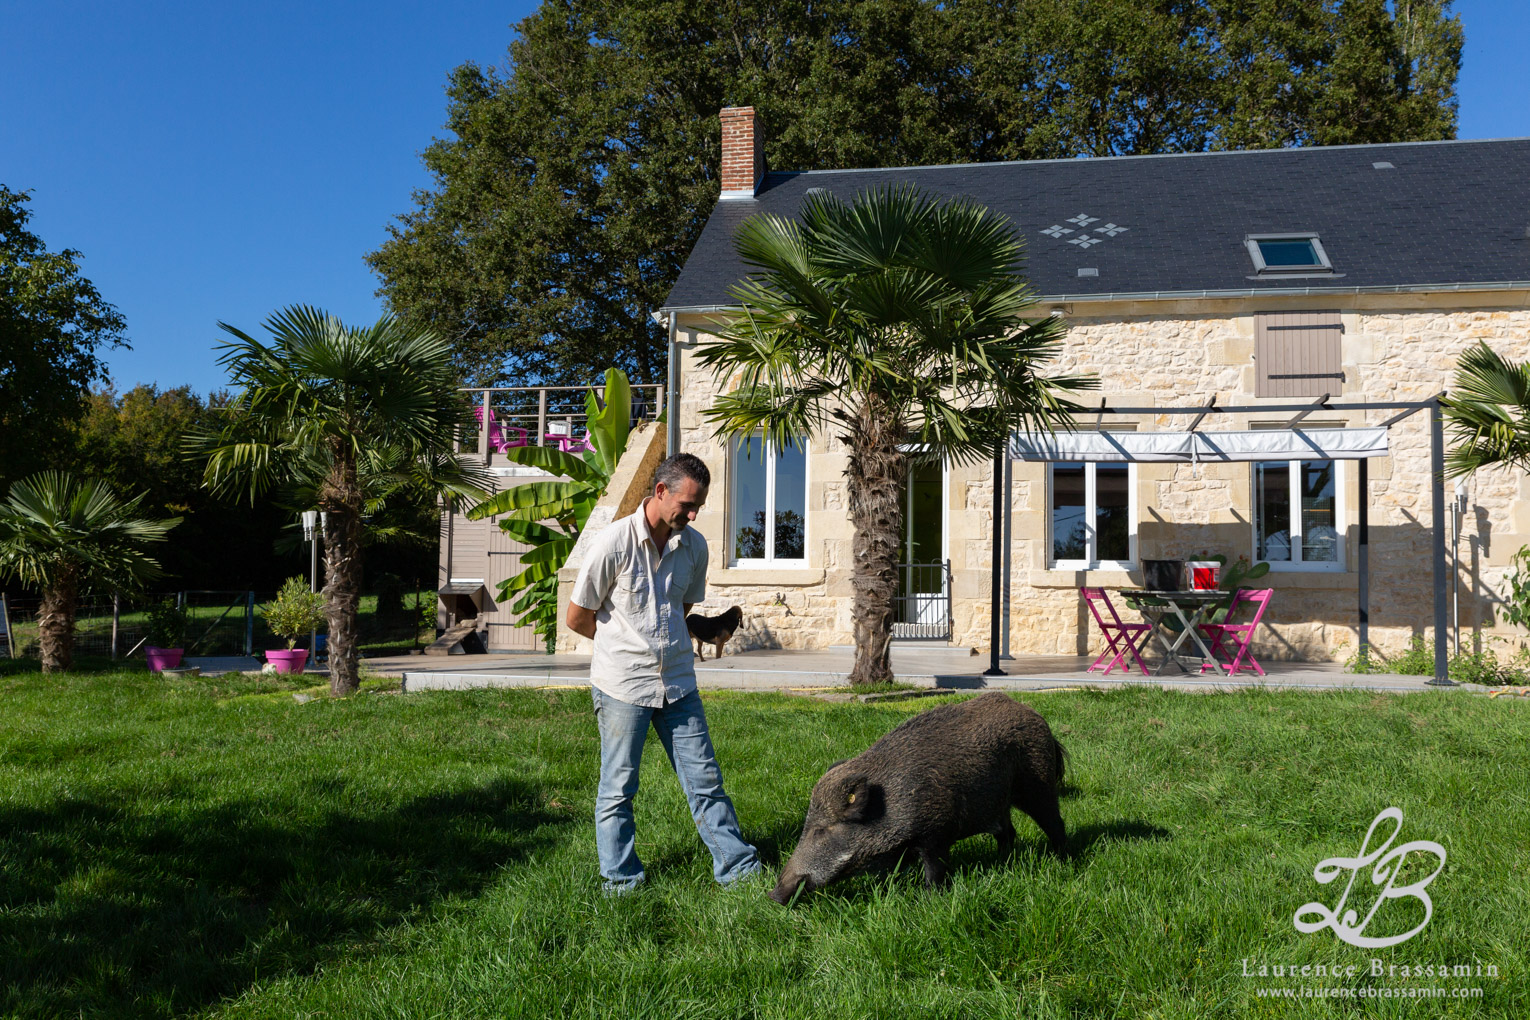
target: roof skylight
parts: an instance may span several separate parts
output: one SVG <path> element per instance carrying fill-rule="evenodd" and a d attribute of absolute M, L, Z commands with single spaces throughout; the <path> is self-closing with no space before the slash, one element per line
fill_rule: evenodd
<path fill-rule="evenodd" d="M 1258 275 L 1311 275 L 1332 274 L 1333 268 L 1319 239 L 1315 234 L 1281 234 L 1277 235 L 1249 235 L 1244 241 Z"/>

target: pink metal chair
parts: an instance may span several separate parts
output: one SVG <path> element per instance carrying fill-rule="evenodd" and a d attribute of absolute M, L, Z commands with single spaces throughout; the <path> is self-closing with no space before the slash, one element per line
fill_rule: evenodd
<path fill-rule="evenodd" d="M 502 453 L 508 449 L 527 445 L 527 431 L 521 428 L 505 425 L 497 419 L 491 408 L 488 413 L 488 445 L 493 451 Z M 484 413 L 482 406 L 475 406 L 473 411 L 475 422 L 482 428 Z M 513 441 L 508 437 L 513 433 L 517 436 Z"/>
<path fill-rule="evenodd" d="M 583 437 L 576 438 L 571 433 L 553 432 L 545 434 L 545 439 L 554 441 L 562 452 L 575 453 L 581 453 L 593 449 L 587 430 Z"/>
<path fill-rule="evenodd" d="M 1234 675 L 1245 666 L 1251 667 L 1258 675 L 1263 676 L 1265 672 L 1255 658 L 1250 648 L 1254 635 L 1273 594 L 1273 589 L 1250 590 L 1240 588 L 1235 593 L 1222 623 L 1202 624 L 1200 629 L 1210 641 L 1210 651 L 1213 657 L 1230 655 L 1222 644 L 1230 637 L 1235 645 L 1230 659 L 1224 657 L 1228 675 Z M 1245 623 L 1232 623 L 1239 606 L 1245 602 L 1256 607 L 1252 621 Z M 1202 673 L 1216 668 L 1212 663 L 1204 663 Z"/>
<path fill-rule="evenodd" d="M 1148 672 L 1142 661 L 1139 640 L 1145 642 L 1152 627 L 1146 623 L 1128 623 L 1121 620 L 1104 588 L 1081 587 L 1080 589 L 1099 628 L 1109 646 L 1086 671 L 1093 672 L 1110 656 L 1109 662 L 1105 666 L 1102 675 L 1106 675 L 1118 664 L 1125 672 L 1131 668 L 1124 657 L 1130 655 L 1145 676 Z M 1109 618 L 1109 623 L 1101 613 L 1100 604 Z"/>

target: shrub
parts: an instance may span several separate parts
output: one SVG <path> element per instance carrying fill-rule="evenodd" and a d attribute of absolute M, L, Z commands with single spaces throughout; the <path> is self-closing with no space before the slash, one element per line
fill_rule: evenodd
<path fill-rule="evenodd" d="M 147 615 L 147 634 L 146 643 L 157 647 L 174 648 L 183 646 L 190 623 L 190 613 L 178 604 L 176 598 L 165 598 L 149 607 Z"/>
<path fill-rule="evenodd" d="M 1461 652 L 1449 658 L 1446 676 L 1457 682 L 1495 686 L 1502 685 L 1521 685 L 1526 683 L 1530 659 L 1525 650 L 1518 651 L 1507 661 L 1501 661 L 1491 648 L 1478 652 Z M 1422 635 L 1415 635 L 1405 651 L 1388 660 L 1374 649 L 1363 646 L 1346 660 L 1346 672 L 1361 674 L 1387 673 L 1400 675 L 1429 676 L 1434 675 L 1434 648 Z"/>
<path fill-rule="evenodd" d="M 291 577 L 283 585 L 273 602 L 260 607 L 261 614 L 272 632 L 286 639 L 288 649 L 295 647 L 297 638 L 314 630 L 324 621 L 323 609 L 324 599 L 322 593 L 310 592 L 306 581 L 300 577 Z"/>

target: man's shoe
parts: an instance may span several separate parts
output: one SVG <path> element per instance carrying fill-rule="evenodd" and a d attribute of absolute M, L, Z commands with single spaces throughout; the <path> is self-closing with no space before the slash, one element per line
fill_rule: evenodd
<path fill-rule="evenodd" d="M 634 894 L 645 886 L 645 880 L 640 880 L 620 882 L 607 880 L 602 887 L 603 895 L 608 898 L 622 897 Z"/>

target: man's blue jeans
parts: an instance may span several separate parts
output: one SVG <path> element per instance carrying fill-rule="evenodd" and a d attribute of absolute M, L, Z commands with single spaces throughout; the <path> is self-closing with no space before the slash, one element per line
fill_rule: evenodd
<path fill-rule="evenodd" d="M 596 801 L 596 835 L 600 869 L 609 890 L 635 886 L 643 881 L 646 873 L 636 852 L 633 801 L 639 787 L 639 769 L 648 729 L 651 722 L 678 777 L 691 809 L 699 833 L 712 856 L 714 878 L 724 886 L 762 869 L 754 847 L 743 841 L 733 804 L 725 792 L 698 692 L 693 692 L 658 709 L 630 705 L 592 688 L 595 713 L 601 739 L 601 769 Z"/>

